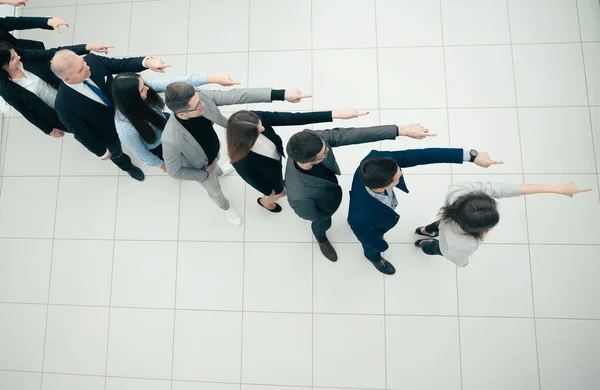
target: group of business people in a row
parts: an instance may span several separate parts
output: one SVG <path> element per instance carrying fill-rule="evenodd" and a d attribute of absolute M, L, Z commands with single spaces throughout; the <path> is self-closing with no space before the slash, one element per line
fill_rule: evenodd
<path fill-rule="evenodd" d="M 42 131 L 55 138 L 70 133 L 91 152 L 103 160 L 110 160 L 136 180 L 144 181 L 144 174 L 121 149 L 121 141 L 148 166 L 160 168 L 174 178 L 199 182 L 232 224 L 242 225 L 242 218 L 230 204 L 219 183 L 219 178 L 235 169 L 243 180 L 264 195 L 257 199 L 258 206 L 274 214 L 283 210 L 277 201 L 287 195 L 289 205 L 300 218 L 311 221 L 312 231 L 324 256 L 331 261 L 337 261 L 337 254 L 327 236 L 334 214 L 340 206 L 343 194 L 337 178 L 341 174 L 333 149 L 337 147 L 392 139 L 403 136 L 420 139 L 436 135 L 417 124 L 300 131 L 291 137 L 285 148 L 274 127 L 307 124 L 354 118 L 365 114 L 352 109 L 303 113 L 254 111 L 241 110 L 226 118 L 220 111 L 219 106 L 284 100 L 294 103 L 309 97 L 296 89 L 281 90 L 267 89 L 195 90 L 199 86 L 210 82 L 228 86 L 238 84 L 226 75 L 205 76 L 196 74 L 166 81 L 145 81 L 137 73 L 147 69 L 162 73 L 168 66 L 160 58 L 146 57 L 115 59 L 88 53 L 94 51 L 106 53 L 109 47 L 102 44 L 78 45 L 48 50 L 24 49 L 3 41 L 0 45 L 0 91 L 5 100 Z M 365 256 L 382 273 L 392 275 L 396 269 L 381 256 L 389 247 L 383 236 L 398 223 L 399 215 L 394 211 L 398 204 L 394 188 L 408 193 L 402 169 L 419 165 L 439 163 L 472 163 L 485 168 L 502 162 L 492 160 L 488 154 L 474 149 L 429 148 L 397 151 L 372 151 L 362 160 L 353 178 L 347 222 L 363 247 Z M 570 195 L 591 189 L 580 189 L 572 183 L 556 185 L 521 185 L 487 182 L 451 186 L 447 204 L 440 210 L 439 221 L 415 229 L 416 234 L 425 237 L 414 242 L 424 253 L 443 256 L 463 267 L 486 234 L 500 221 L 495 198 L 546 192 Z M 213 127 L 215 123 L 225 128 L 229 163 L 220 164 L 220 141 Z M 284 182 L 282 161 L 287 152 Z M 172 113 L 165 112 L 165 104 Z"/>

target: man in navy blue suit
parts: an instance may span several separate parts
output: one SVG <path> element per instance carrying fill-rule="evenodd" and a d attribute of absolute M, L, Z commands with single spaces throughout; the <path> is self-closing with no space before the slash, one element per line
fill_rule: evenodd
<path fill-rule="evenodd" d="M 392 276 L 395 272 L 394 266 L 384 259 L 380 253 L 388 250 L 388 245 L 384 238 L 384 234 L 395 226 L 399 220 L 399 216 L 394 210 L 398 204 L 393 188 L 397 187 L 405 193 L 409 192 L 403 177 L 402 168 L 435 163 L 456 163 L 471 162 L 485 168 L 495 164 L 502 164 L 502 162 L 492 160 L 487 153 L 479 153 L 473 149 L 469 150 L 452 148 L 429 148 L 399 151 L 371 151 L 367 157 L 363 159 L 354 176 L 350 196 L 348 223 L 363 247 L 365 256 L 380 272 Z"/>

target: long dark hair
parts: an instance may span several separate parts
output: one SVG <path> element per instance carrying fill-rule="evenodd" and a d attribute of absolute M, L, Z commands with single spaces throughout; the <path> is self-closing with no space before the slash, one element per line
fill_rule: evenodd
<path fill-rule="evenodd" d="M 498 224 L 500 218 L 497 208 L 497 202 L 493 198 L 482 192 L 473 192 L 457 197 L 451 204 L 449 200 L 446 201 L 446 205 L 440 209 L 439 216 L 443 222 L 454 222 L 466 233 L 478 239 L 483 239 L 486 233 Z"/>
<path fill-rule="evenodd" d="M 226 134 L 228 154 L 232 163 L 235 163 L 245 157 L 250 151 L 259 136 L 258 126 L 260 119 L 258 115 L 250 111 L 242 110 L 231 115 L 226 125 Z"/>
<path fill-rule="evenodd" d="M 11 51 L 15 48 L 7 42 L 0 42 L 0 82 L 6 85 L 10 85 L 13 83 L 8 83 L 12 80 L 7 70 L 4 69 L 4 67 L 9 65 L 12 55 Z"/>
<path fill-rule="evenodd" d="M 150 87 L 147 92 L 147 97 L 144 101 L 140 96 L 139 87 L 139 82 L 141 78 L 138 74 L 132 73 L 122 73 L 115 77 L 112 83 L 112 92 L 115 108 L 129 120 L 147 144 L 156 142 L 156 134 L 152 126 L 163 129 L 167 121 L 162 115 L 156 112 L 153 108 L 157 108 L 164 109 L 165 104 L 162 98 Z"/>

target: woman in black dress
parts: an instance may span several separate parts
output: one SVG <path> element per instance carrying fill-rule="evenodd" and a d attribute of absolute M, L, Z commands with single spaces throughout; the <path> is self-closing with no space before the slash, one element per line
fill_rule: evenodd
<path fill-rule="evenodd" d="M 351 108 L 341 110 L 303 113 L 250 111 L 244 110 L 234 113 L 227 122 L 226 133 L 228 153 L 233 166 L 241 177 L 249 184 L 264 195 L 256 200 L 259 205 L 272 212 L 279 212 L 283 209 L 275 202 L 286 195 L 283 178 L 281 157 L 285 157 L 282 140 L 274 131 L 273 126 L 289 126 L 325 122 L 330 122 L 334 119 L 349 119 L 368 114 L 359 112 Z"/>

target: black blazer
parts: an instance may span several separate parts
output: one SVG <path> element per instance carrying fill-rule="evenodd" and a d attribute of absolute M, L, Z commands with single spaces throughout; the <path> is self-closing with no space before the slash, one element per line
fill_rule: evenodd
<path fill-rule="evenodd" d="M 270 195 L 273 191 L 277 194 L 282 192 L 284 187 L 281 161 L 250 151 L 245 157 L 232 164 L 240 176 L 250 185 L 257 190 L 265 195 Z M 273 142 L 281 156 L 285 156 L 281 138 L 276 134 L 272 126 L 284 126 L 301 125 L 313 123 L 328 122 L 332 121 L 332 111 L 320 112 L 296 113 L 252 111 L 260 117 L 264 130 L 263 135 Z"/>
<path fill-rule="evenodd" d="M 49 18 L 39 17 L 7 17 L 5 18 L 0 18 L 0 41 L 5 41 L 11 44 L 16 49 L 21 49 L 44 50 L 45 48 L 44 44 L 38 41 L 22 39 L 18 39 L 8 32 L 15 30 L 38 29 L 36 28 L 52 30 L 54 28 L 47 25 Z"/>
<path fill-rule="evenodd" d="M 353 232 L 362 244 L 376 251 L 383 252 L 388 249 L 388 243 L 383 239 L 384 234 L 395 226 L 399 219 L 399 215 L 392 209 L 370 195 L 360 179 L 358 168 L 354 175 L 350 195 L 348 222 Z M 440 163 L 448 163 L 463 164 L 463 150 L 456 148 L 426 148 L 421 149 L 394 151 L 371 151 L 361 162 L 374 157 L 387 157 L 396 161 L 400 169 L 422 165 Z M 409 192 L 405 180 L 406 176 L 402 175 L 396 187 L 405 193 Z"/>
<path fill-rule="evenodd" d="M 119 144 L 119 139 L 116 131 L 114 119 L 114 109 L 88 98 L 61 82 L 55 104 L 55 108 L 61 121 L 80 143 L 93 153 L 100 157 L 104 155 L 108 146 Z M 85 57 L 85 61 L 90 68 L 91 74 L 90 78 L 102 91 L 112 103 L 112 75 L 125 72 L 140 72 L 146 69 L 142 64 L 144 57 L 116 59 L 89 54 Z"/>
<path fill-rule="evenodd" d="M 49 106 L 33 93 L 9 80 L 0 82 L 0 94 L 6 102 L 19 112 L 31 123 L 48 135 L 55 128 L 66 130 L 65 126 L 61 123 L 55 110 Z M 57 50 L 68 49 L 73 51 L 78 54 L 86 54 L 85 44 L 79 45 L 61 47 L 48 50 L 38 50 L 16 49 L 16 52 L 20 55 L 24 69 L 34 74 L 58 90 L 61 81 L 51 70 L 50 65 L 50 61 Z"/>

